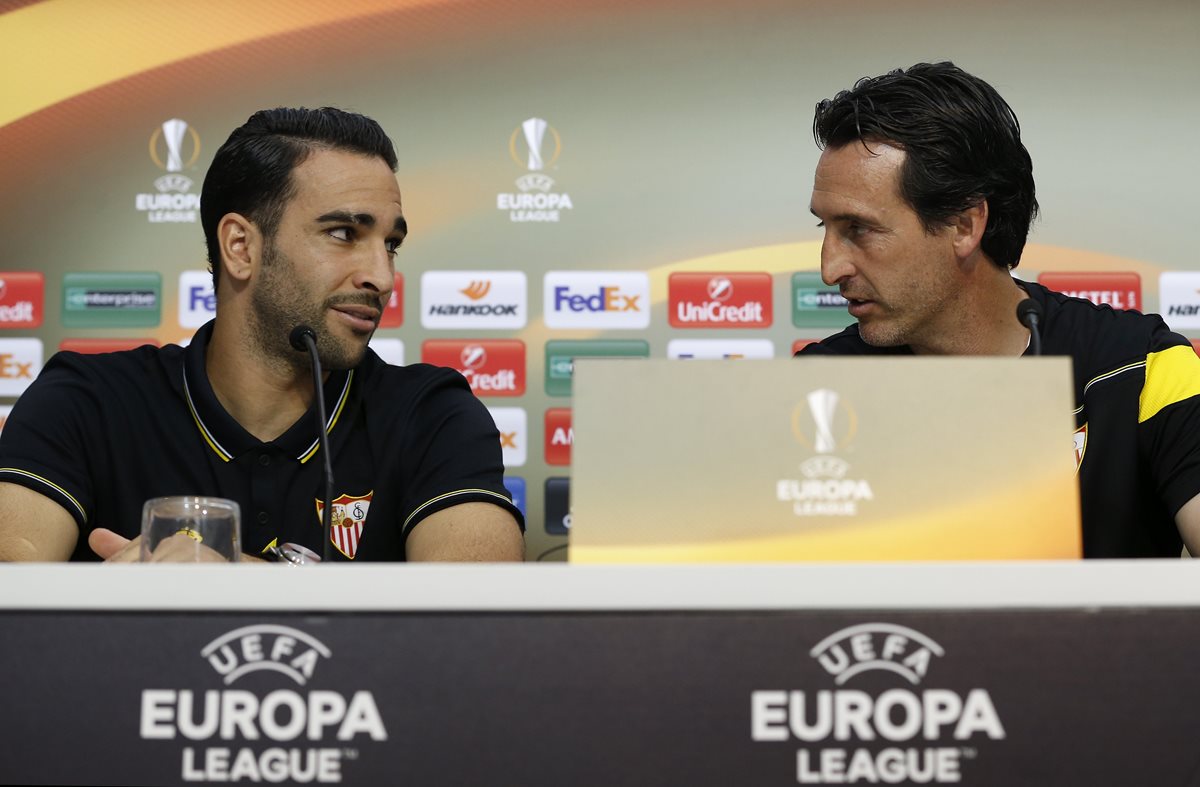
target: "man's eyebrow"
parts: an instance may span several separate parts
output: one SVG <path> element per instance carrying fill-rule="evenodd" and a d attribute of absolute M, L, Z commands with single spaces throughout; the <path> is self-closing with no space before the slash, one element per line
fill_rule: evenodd
<path fill-rule="evenodd" d="M 822 219 L 820 215 L 810 207 L 810 212 L 824 223 L 841 222 L 857 223 L 871 225 L 875 225 L 876 221 L 860 213 L 848 212 L 843 212 L 834 214 Z"/>
<path fill-rule="evenodd" d="M 356 224 L 373 227 L 377 221 L 373 215 L 364 213 L 357 213 L 353 214 L 347 211 L 331 211 L 320 216 L 315 220 L 319 223 L 345 223 Z"/>

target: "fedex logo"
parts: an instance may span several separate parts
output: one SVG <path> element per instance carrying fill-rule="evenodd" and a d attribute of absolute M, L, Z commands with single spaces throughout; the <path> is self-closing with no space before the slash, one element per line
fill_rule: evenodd
<path fill-rule="evenodd" d="M 422 346 L 422 361 L 434 365 L 454 368 L 464 376 L 477 396 L 519 396 L 524 394 L 526 377 L 525 344 L 518 340 L 428 340 Z"/>
<path fill-rule="evenodd" d="M 668 342 L 667 349 L 667 357 L 673 359 L 769 359 L 774 357 L 774 344 L 768 339 L 675 339 Z"/>
<path fill-rule="evenodd" d="M 44 276 L 37 272 L 0 272 L 0 328 L 35 328 L 41 326 L 43 319 L 44 297 Z"/>
<path fill-rule="evenodd" d="M 40 372 L 43 362 L 43 342 L 35 338 L 18 338 L 16 339 L 0 339 L 0 396 L 20 396 Z"/>
<path fill-rule="evenodd" d="M 544 281 L 544 318 L 548 328 L 648 328 L 650 316 L 650 300 L 649 277 L 645 272 L 614 272 L 610 271 L 578 272 L 552 272 L 546 274 Z"/>
<path fill-rule="evenodd" d="M 675 328 L 767 328 L 773 321 L 772 300 L 772 280 L 769 273 L 674 273 L 669 276 L 669 322 Z"/>
<path fill-rule="evenodd" d="M 1108 305 L 1115 309 L 1142 310 L 1142 297 L 1140 277 L 1136 272 L 1116 272 L 1114 273 L 1043 273 L 1037 278 L 1038 283 L 1048 288 L 1073 297 L 1083 298 L 1099 305 Z"/>
<path fill-rule="evenodd" d="M 544 420 L 545 430 L 545 462 L 549 465 L 570 465 L 571 449 L 573 442 L 572 411 L 568 408 L 553 408 L 546 411 Z"/>
<path fill-rule="evenodd" d="M 488 409 L 498 430 L 502 453 L 502 460 L 506 468 L 523 466 L 527 460 L 527 417 L 524 408 L 508 407 L 493 407 Z"/>
<path fill-rule="evenodd" d="M 179 312 L 179 323 L 181 327 L 194 329 L 202 326 L 216 316 L 216 299 L 213 284 L 212 274 L 206 271 L 191 270 L 180 273 L 178 302 Z"/>

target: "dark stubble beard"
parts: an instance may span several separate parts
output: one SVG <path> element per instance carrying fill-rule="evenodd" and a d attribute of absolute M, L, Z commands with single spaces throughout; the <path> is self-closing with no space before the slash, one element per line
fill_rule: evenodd
<path fill-rule="evenodd" d="M 354 341 L 339 341 L 326 331 L 326 319 L 332 305 L 336 303 L 355 303 L 379 306 L 379 301 L 368 293 L 315 302 L 303 285 L 303 278 L 289 258 L 277 250 L 272 239 L 268 239 L 264 245 L 260 279 L 252 291 L 249 338 L 258 354 L 268 363 L 308 369 L 308 354 L 295 350 L 290 343 L 290 331 L 298 325 L 309 325 L 316 334 L 318 356 L 325 370 L 351 369 L 357 366 L 365 355 L 365 345 Z"/>

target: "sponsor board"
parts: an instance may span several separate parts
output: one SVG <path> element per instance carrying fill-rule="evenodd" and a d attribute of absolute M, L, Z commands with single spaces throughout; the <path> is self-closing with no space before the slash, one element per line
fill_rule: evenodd
<path fill-rule="evenodd" d="M 1168 271 L 1160 275 L 1159 284 L 1160 312 L 1162 317 L 1173 330 L 1189 330 L 1200 329 L 1200 272 L 1188 271 Z"/>
<path fill-rule="evenodd" d="M 153 338 L 115 338 L 111 339 L 95 338 L 67 338 L 60 343 L 58 349 L 62 351 L 76 352 L 83 354 L 96 354 L 127 351 L 148 345 L 158 347 L 159 343 Z"/>
<path fill-rule="evenodd" d="M 853 322 L 847 311 L 847 301 L 841 296 L 838 285 L 827 285 L 821 279 L 820 272 L 795 272 L 792 277 L 792 315 L 794 327 L 804 328 L 813 327 L 844 327 Z"/>
<path fill-rule="evenodd" d="M 173 774 L 184 782 L 300 782 L 337 783 L 349 776 L 363 746 L 383 746 L 390 738 L 374 694 L 369 690 L 335 691 L 308 687 L 318 670 L 337 670 L 333 651 L 306 631 L 278 624 L 255 624 L 231 630 L 200 647 L 196 662 L 178 665 L 181 683 L 192 687 L 198 682 L 192 677 L 206 664 L 210 689 L 147 687 L 140 692 L 139 735 L 143 741 L 177 750 L 179 767 Z"/>
<path fill-rule="evenodd" d="M 528 438 L 527 415 L 525 409 L 514 407 L 488 407 L 489 411 L 498 430 L 502 453 L 502 460 L 506 469 L 525 465 L 527 458 L 527 446 Z"/>
<path fill-rule="evenodd" d="M 650 288 L 648 275 L 643 272 L 617 271 L 551 271 L 544 276 L 543 313 L 546 326 L 552 328 L 639 329 L 648 327 L 650 320 Z"/>
<path fill-rule="evenodd" d="M 372 337 L 368 345 L 385 363 L 397 366 L 403 366 L 405 362 L 405 352 L 404 343 L 401 339 Z"/>
<path fill-rule="evenodd" d="M 195 129 L 182 119 L 172 118 L 165 121 L 149 135 L 149 157 L 156 166 L 165 173 L 153 182 L 155 191 L 137 194 L 134 201 L 136 210 L 145 215 L 149 223 L 196 223 L 199 219 L 200 194 L 192 192 L 196 182 L 182 173 L 193 170 L 201 154 L 201 140 Z"/>
<path fill-rule="evenodd" d="M 1088 300 L 1098 305 L 1109 305 L 1115 309 L 1130 310 L 1143 310 L 1141 279 L 1137 272 L 1042 272 L 1037 279 L 1038 283 L 1052 290 L 1071 296 Z"/>
<path fill-rule="evenodd" d="M 562 141 L 559 132 L 544 119 L 531 116 L 512 131 L 509 141 L 509 154 L 514 163 L 527 171 L 515 181 L 516 191 L 497 193 L 497 209 L 507 212 L 510 223 L 558 223 L 567 211 L 573 210 L 573 203 L 569 194 L 558 189 L 555 181 L 546 171 L 555 169 L 562 150 Z"/>
<path fill-rule="evenodd" d="M 178 323 L 183 328 L 197 329 L 216 317 L 216 299 L 212 275 L 209 271 L 190 270 L 180 274 L 178 292 Z"/>
<path fill-rule="evenodd" d="M 672 273 L 668 280 L 668 312 L 670 325 L 677 328 L 767 328 L 773 321 L 772 300 L 772 279 L 768 273 Z"/>
<path fill-rule="evenodd" d="M 511 476 L 504 476 L 503 483 L 510 496 L 515 507 L 519 510 L 523 517 L 527 515 L 526 502 L 527 504 L 526 486 L 526 482 L 524 478 Z"/>
<path fill-rule="evenodd" d="M 545 500 L 544 513 L 544 525 L 546 533 L 552 535 L 566 535 L 570 532 L 571 522 L 569 499 L 570 480 L 566 477 L 551 477 L 546 479 L 544 487 Z"/>
<path fill-rule="evenodd" d="M 428 329 L 518 329 L 526 326 L 528 310 L 526 274 L 521 271 L 427 271 L 421 276 L 421 325 Z"/>
<path fill-rule="evenodd" d="M 64 275 L 62 298 L 62 321 L 66 328 L 112 327 L 155 327 L 161 323 L 161 308 L 162 276 L 157 273 L 118 272 L 114 273 L 68 273 Z"/>
<path fill-rule="evenodd" d="M 546 464 L 561 466 L 570 464 L 571 450 L 573 442 L 573 434 L 571 408 L 552 408 L 545 411 L 544 422 L 544 456 Z"/>
<path fill-rule="evenodd" d="M 551 340 L 545 344 L 545 392 L 551 396 L 570 396 L 572 392 L 572 383 L 574 372 L 574 362 L 577 358 L 592 357 L 649 357 L 650 352 L 648 342 L 644 340 Z"/>
<path fill-rule="evenodd" d="M 422 361 L 429 364 L 452 368 L 464 376 L 477 396 L 519 396 L 524 394 L 526 383 L 525 344 L 518 340 L 428 340 L 422 344 Z"/>
<path fill-rule="evenodd" d="M 6 271 L 0 273 L 0 329 L 17 329 L 36 328 L 41 326 L 44 318 L 44 275 L 39 272 L 24 272 Z"/>
<path fill-rule="evenodd" d="M 24 392 L 40 372 L 43 364 L 44 348 L 42 341 L 36 338 L 2 338 L 0 342 L 0 395 L 17 397 Z"/>
<path fill-rule="evenodd" d="M 1008 737 L 988 688 L 947 688 L 929 682 L 930 671 L 948 654 L 938 642 L 913 628 L 883 622 L 847 626 L 814 644 L 807 654 L 823 677 L 798 677 L 794 686 L 750 691 L 750 739 L 756 746 L 797 745 L 793 775 L 798 784 L 862 783 L 959 783 L 981 759 L 981 749 Z"/>
<path fill-rule="evenodd" d="M 0 405 L 0 433 L 2 433 L 8 417 L 13 409 L 13 405 Z"/>
<path fill-rule="evenodd" d="M 672 359 L 688 360 L 698 359 L 769 359 L 774 357 L 774 345 L 770 340 L 764 339 L 739 340 L 735 339 L 676 339 L 668 342 L 667 349 L 667 358 Z"/>
<path fill-rule="evenodd" d="M 384 307 L 378 327 L 383 328 L 394 328 L 401 327 L 403 322 L 404 279 L 401 273 L 397 272 L 394 276 L 393 288 L 387 303 Z"/>

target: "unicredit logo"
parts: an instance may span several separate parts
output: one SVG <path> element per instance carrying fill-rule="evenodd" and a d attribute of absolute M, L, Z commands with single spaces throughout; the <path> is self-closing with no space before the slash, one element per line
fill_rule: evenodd
<path fill-rule="evenodd" d="M 454 368 L 465 378 L 477 396 L 518 396 L 524 394 L 526 371 L 524 343 L 518 340 L 428 340 L 422 346 L 422 361 L 434 365 Z"/>
<path fill-rule="evenodd" d="M 730 274 L 676 273 L 669 276 L 669 322 L 675 328 L 768 328 L 773 320 L 771 278 L 769 274 Z"/>
<path fill-rule="evenodd" d="M 0 328 L 37 328 L 43 323 L 44 277 L 40 272 L 7 272 L 0 275 Z"/>

